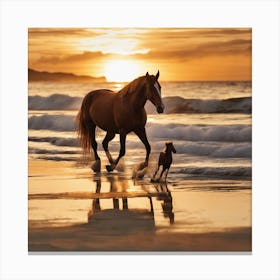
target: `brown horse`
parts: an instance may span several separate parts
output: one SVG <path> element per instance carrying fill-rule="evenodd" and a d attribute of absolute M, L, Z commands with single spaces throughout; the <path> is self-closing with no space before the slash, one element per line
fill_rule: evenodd
<path fill-rule="evenodd" d="M 92 166 L 93 171 L 100 172 L 100 158 L 97 152 L 97 143 L 95 137 L 95 132 L 96 126 L 107 132 L 102 144 L 110 164 L 105 167 L 109 172 L 114 170 L 119 161 L 125 154 L 125 147 L 126 137 L 128 133 L 133 132 L 138 136 L 145 146 L 146 150 L 145 166 L 148 165 L 149 156 L 151 148 L 146 135 L 145 126 L 147 119 L 145 108 L 146 101 L 150 100 L 156 108 L 158 113 L 163 113 L 164 107 L 161 96 L 161 87 L 158 81 L 159 75 L 159 70 L 155 76 L 148 73 L 144 76 L 139 77 L 131 82 L 118 92 L 114 92 L 110 90 L 104 89 L 96 90 L 88 93 L 84 98 L 78 116 L 78 130 L 80 141 L 84 154 L 89 153 L 91 146 L 94 153 L 95 161 Z M 120 149 L 119 156 L 114 161 L 108 149 L 108 143 L 115 137 L 115 133 L 120 135 Z"/>

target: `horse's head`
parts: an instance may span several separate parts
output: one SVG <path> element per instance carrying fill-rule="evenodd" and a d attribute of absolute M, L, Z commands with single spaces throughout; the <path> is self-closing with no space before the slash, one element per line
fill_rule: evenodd
<path fill-rule="evenodd" d="M 176 150 L 173 144 L 173 142 L 167 142 L 165 143 L 166 147 L 166 151 L 173 151 L 171 152 L 176 153 Z"/>
<path fill-rule="evenodd" d="M 161 92 L 161 87 L 158 81 L 159 75 L 159 70 L 156 75 L 157 76 L 151 75 L 147 72 L 146 75 L 147 88 L 146 89 L 147 99 L 151 101 L 154 105 L 156 108 L 158 113 L 163 113 L 164 109 L 164 105 L 162 101 Z"/>

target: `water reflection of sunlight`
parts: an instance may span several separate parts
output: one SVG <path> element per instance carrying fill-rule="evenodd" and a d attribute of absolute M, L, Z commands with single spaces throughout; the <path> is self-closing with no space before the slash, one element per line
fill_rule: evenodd
<path fill-rule="evenodd" d="M 125 85 L 127 83 L 113 83 L 112 86 L 112 90 L 117 92 L 118 91 L 122 89 Z"/>

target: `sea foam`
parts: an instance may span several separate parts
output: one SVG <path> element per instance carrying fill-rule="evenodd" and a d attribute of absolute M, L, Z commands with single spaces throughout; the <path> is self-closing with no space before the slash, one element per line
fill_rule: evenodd
<path fill-rule="evenodd" d="M 163 98 L 163 102 L 165 106 L 165 113 L 211 113 L 243 113 L 250 114 L 252 109 L 252 102 L 251 97 L 246 97 L 223 99 L 224 100 L 216 99 L 207 100 L 203 99 L 187 99 L 177 96 L 172 97 L 167 97 Z M 29 110 L 79 110 L 82 101 L 82 97 L 75 97 L 62 94 L 54 94 L 46 97 L 35 95 L 37 96 L 28 96 L 28 106 Z M 156 110 L 154 106 L 151 102 L 147 102 L 146 107 L 147 112 L 151 114 L 156 113 Z"/>
<path fill-rule="evenodd" d="M 252 130 L 251 126 L 245 125 L 193 125 L 171 124 L 161 124 L 149 123 L 146 128 L 148 136 L 151 138 L 175 139 L 179 140 L 196 141 L 211 141 L 234 142 L 246 142 L 251 141 L 251 136 Z M 40 130 L 69 131 L 75 131 L 77 127 L 75 116 L 67 115 L 50 115 L 46 114 L 46 115 L 33 116 L 29 117 L 28 122 L 29 129 Z"/>

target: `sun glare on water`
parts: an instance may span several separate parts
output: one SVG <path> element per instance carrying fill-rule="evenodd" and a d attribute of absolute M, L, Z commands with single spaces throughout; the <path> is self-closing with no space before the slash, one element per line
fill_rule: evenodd
<path fill-rule="evenodd" d="M 105 76 L 108 82 L 127 82 L 131 81 L 141 75 L 141 70 L 138 64 L 132 61 L 124 60 L 113 60 L 115 61 L 110 61 L 106 64 L 104 68 L 105 72 Z"/>

